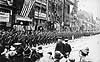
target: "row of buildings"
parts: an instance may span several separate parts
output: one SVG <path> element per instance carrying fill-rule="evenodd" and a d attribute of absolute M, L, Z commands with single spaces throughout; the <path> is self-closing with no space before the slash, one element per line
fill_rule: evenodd
<path fill-rule="evenodd" d="M 11 28 L 12 28 L 12 27 L 17 29 L 18 30 L 37 30 L 41 28 L 41 27 L 45 30 L 49 30 L 47 29 L 55 27 L 57 30 L 61 30 L 62 25 L 63 26 L 67 26 L 62 28 L 69 28 L 66 30 L 72 30 L 70 29 L 71 25 L 71 22 L 72 24 L 75 16 L 73 15 L 77 13 L 77 0 L 1 0 L 0 3 L 0 26 L 2 26 L 2 28 L 6 26 L 6 27 Z M 48 26 L 49 25 L 51 26 Z"/>

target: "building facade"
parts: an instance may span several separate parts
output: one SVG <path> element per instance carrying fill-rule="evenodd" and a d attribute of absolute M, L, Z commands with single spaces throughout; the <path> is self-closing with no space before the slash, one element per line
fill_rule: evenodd
<path fill-rule="evenodd" d="M 38 27 L 41 26 L 46 30 L 47 30 L 47 26 L 49 22 L 50 23 L 52 24 L 52 27 L 54 27 L 52 23 L 58 23 L 60 26 L 63 22 L 65 26 L 66 25 L 70 25 L 69 21 L 73 19 L 72 15 L 71 15 L 73 8 L 75 5 L 74 3 L 76 2 L 73 0 L 25 0 L 23 6 L 23 7 L 19 15 L 22 17 L 31 19 L 32 20 L 31 23 L 34 27 L 35 25 L 35 29 L 38 30 Z"/>
<path fill-rule="evenodd" d="M 0 0 L 0 29 L 4 29 L 7 30 L 7 28 L 11 28 L 13 24 L 15 16 L 14 18 L 15 15 L 15 11 L 14 13 L 15 10 L 15 7 L 13 5 L 13 0 L 8 1 L 2 0 Z"/>
<path fill-rule="evenodd" d="M 39 26 L 44 26 L 45 24 L 44 24 L 46 22 L 46 3 L 45 0 L 44 1 L 43 0 L 26 0 L 24 1 L 23 6 L 19 14 L 16 16 L 16 22 L 15 25 L 17 24 L 17 25 L 24 25 L 26 28 L 27 26 L 32 26 L 33 27 L 35 26 L 35 30 L 38 30 L 38 28 Z M 21 24 L 22 23 L 22 24 Z M 27 23 L 27 24 L 26 24 Z M 25 25 L 26 25 L 26 26 Z"/>
<path fill-rule="evenodd" d="M 36 26 L 36 30 L 40 30 L 39 29 L 38 27 L 42 26 L 44 29 L 45 31 L 46 29 L 47 16 L 46 18 L 47 14 L 47 10 L 46 6 L 47 6 L 46 0 L 36 0 L 34 6 L 34 10 L 35 8 L 34 13 L 34 25 Z"/>
<path fill-rule="evenodd" d="M 58 3 L 56 5 L 57 9 L 56 13 L 57 13 L 56 21 L 58 19 L 61 24 L 61 25 L 63 28 L 63 29 L 67 31 L 71 31 L 71 27 L 70 27 L 74 19 L 74 17 L 72 13 L 73 11 L 74 13 L 75 1 L 76 0 L 58 0 Z"/>

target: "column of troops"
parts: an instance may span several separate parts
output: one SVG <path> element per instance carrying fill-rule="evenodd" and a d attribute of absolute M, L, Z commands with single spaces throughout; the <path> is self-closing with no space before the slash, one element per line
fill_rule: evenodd
<path fill-rule="evenodd" d="M 35 62 L 35 61 L 43 56 L 43 53 L 40 52 L 39 54 L 39 51 L 42 50 L 42 47 L 38 45 L 43 45 L 44 45 L 52 43 L 56 43 L 56 35 L 55 37 L 56 32 L 37 32 L 39 31 L 35 32 L 32 31 L 28 32 L 18 31 L 10 30 L 12 31 L 0 31 L 0 61 L 3 62 Z M 35 48 L 38 46 L 39 46 L 37 49 Z"/>
<path fill-rule="evenodd" d="M 46 45 L 52 43 L 58 43 L 58 37 L 61 36 L 64 40 L 64 37 L 68 37 L 66 36 L 70 37 L 73 33 L 72 34 L 70 33 L 66 33 L 60 32 L 60 33 L 56 31 L 51 32 L 49 31 L 39 32 L 41 31 L 34 31 L 36 32 L 32 31 L 27 32 L 21 31 L 9 30 L 7 31 L 0 31 L 0 62 L 35 62 L 42 57 L 43 57 L 43 53 L 41 44 L 42 45 Z M 61 47 L 59 48 L 57 49 L 59 49 L 63 50 L 62 49 Z M 81 34 L 77 35 L 77 38 L 79 35 L 83 35 Z M 62 39 L 61 43 L 63 41 Z"/>

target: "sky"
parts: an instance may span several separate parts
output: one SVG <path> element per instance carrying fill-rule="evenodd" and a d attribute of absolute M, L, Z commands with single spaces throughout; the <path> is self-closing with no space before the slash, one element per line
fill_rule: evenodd
<path fill-rule="evenodd" d="M 78 6 L 80 11 L 80 9 L 83 10 L 84 10 L 91 14 L 93 14 L 94 18 L 96 17 L 100 18 L 100 0 L 79 0 Z"/>

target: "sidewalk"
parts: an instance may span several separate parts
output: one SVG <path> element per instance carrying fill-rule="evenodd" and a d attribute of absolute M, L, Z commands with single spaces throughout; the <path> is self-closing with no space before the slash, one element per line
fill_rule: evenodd
<path fill-rule="evenodd" d="M 75 39 L 74 42 L 72 42 L 70 43 L 72 47 L 72 51 L 70 56 L 71 58 L 75 58 L 76 62 L 79 62 L 79 50 L 85 47 L 89 47 L 90 51 L 88 58 L 87 56 L 86 59 L 87 61 L 96 62 L 100 62 L 100 52 L 99 54 L 100 50 L 100 35 L 94 35 L 96 36 L 82 37 L 78 39 Z M 44 54 L 44 56 L 47 52 L 51 51 L 53 54 L 54 56 L 54 52 L 55 46 L 57 44 L 51 44 L 43 46 Z"/>

